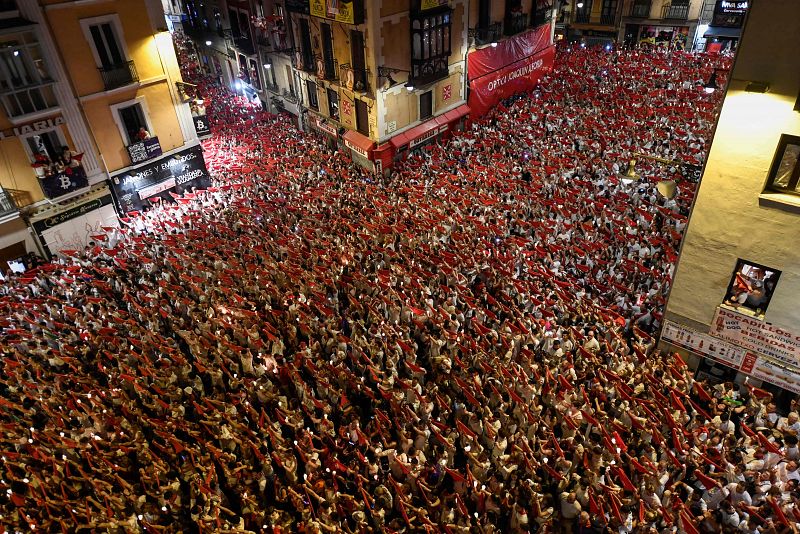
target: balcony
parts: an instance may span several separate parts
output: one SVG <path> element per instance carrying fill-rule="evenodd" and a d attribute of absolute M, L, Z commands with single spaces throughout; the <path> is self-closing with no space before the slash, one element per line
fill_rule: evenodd
<path fill-rule="evenodd" d="M 664 5 L 662 8 L 662 19 L 677 20 L 688 20 L 689 4 L 682 4 L 680 5 Z"/>
<path fill-rule="evenodd" d="M 506 16 L 504 26 L 504 34 L 507 36 L 511 36 L 519 33 L 528 28 L 528 16 L 523 13 L 511 13 Z"/>
<path fill-rule="evenodd" d="M 448 76 L 449 72 L 448 66 L 449 54 L 423 59 L 411 59 L 411 71 L 410 80 L 413 85 L 417 87 L 421 87 L 432 83 Z"/>
<path fill-rule="evenodd" d="M 274 84 L 270 82 L 265 82 L 264 85 L 266 90 L 267 90 L 273 93 L 279 94 L 279 88 L 277 84 Z"/>
<path fill-rule="evenodd" d="M 600 22 L 601 25 L 606 25 L 611 26 L 615 25 L 616 13 L 612 11 L 610 12 L 605 12 L 605 11 L 601 13 Z"/>
<path fill-rule="evenodd" d="M 326 58 L 319 55 L 315 57 L 315 70 L 317 77 L 325 80 L 334 81 L 338 79 L 338 62 L 333 57 Z"/>
<path fill-rule="evenodd" d="M 285 100 L 292 103 L 296 104 L 300 101 L 299 100 L 296 94 L 293 92 L 287 89 L 283 89 L 282 91 L 282 95 L 284 99 Z"/>
<path fill-rule="evenodd" d="M 6 189 L 0 188 L 0 220 L 10 215 L 16 214 L 19 209 L 12 196 Z"/>
<path fill-rule="evenodd" d="M 356 69 L 351 67 L 350 64 L 342 64 L 340 67 L 340 78 L 345 87 L 352 91 L 364 93 L 369 93 L 369 71 L 365 69 Z"/>
<path fill-rule="evenodd" d="M 102 67 L 98 69 L 102 78 L 105 90 L 110 90 L 125 86 L 140 81 L 133 60 L 120 64 L 107 67 Z"/>
<path fill-rule="evenodd" d="M 630 12 L 629 16 L 633 18 L 649 18 L 651 10 L 651 4 L 650 0 L 636 0 L 631 6 Z"/>
<path fill-rule="evenodd" d="M 498 41 L 502 34 L 502 25 L 499 21 L 490 24 L 485 27 L 477 27 L 469 30 L 470 34 L 475 40 L 475 44 L 479 46 Z"/>
<path fill-rule="evenodd" d="M 246 37 L 242 36 L 232 36 L 233 47 L 241 53 L 247 56 L 251 56 L 255 55 L 255 49 L 252 40 Z"/>
<path fill-rule="evenodd" d="M 534 9 L 531 14 L 531 26 L 534 27 L 541 26 L 539 25 L 550 23 L 552 15 L 553 7 L 552 5 L 538 6 L 534 1 Z"/>

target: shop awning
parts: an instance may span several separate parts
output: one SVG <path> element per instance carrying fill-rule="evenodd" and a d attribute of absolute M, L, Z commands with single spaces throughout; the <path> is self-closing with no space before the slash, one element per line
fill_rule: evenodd
<path fill-rule="evenodd" d="M 705 38 L 713 37 L 734 38 L 739 38 L 741 34 L 741 28 L 717 27 L 709 27 L 706 31 L 703 36 Z"/>
<path fill-rule="evenodd" d="M 394 136 L 390 139 L 390 143 L 398 150 L 403 146 L 409 144 L 408 132 L 404 132 Z"/>
<path fill-rule="evenodd" d="M 435 117 L 406 131 L 391 138 L 390 142 L 398 149 L 404 145 L 409 145 L 409 147 L 419 140 L 427 135 L 431 135 L 431 131 L 437 130 L 440 126 Z"/>
<path fill-rule="evenodd" d="M 369 157 L 369 153 L 375 145 L 374 141 L 354 130 L 348 130 L 344 133 L 343 137 L 345 145 L 365 157 Z"/>
<path fill-rule="evenodd" d="M 463 104 L 456 108 L 445 113 L 443 117 L 446 117 L 448 123 L 456 121 L 468 115 L 471 111 L 469 105 Z"/>

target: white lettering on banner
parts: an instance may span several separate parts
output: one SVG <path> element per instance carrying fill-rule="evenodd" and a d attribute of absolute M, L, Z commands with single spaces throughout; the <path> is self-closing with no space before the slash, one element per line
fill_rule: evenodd
<path fill-rule="evenodd" d="M 351 143 L 347 140 L 344 141 L 344 142 L 346 146 L 361 155 L 366 158 L 368 158 L 368 152 L 362 148 L 359 147 Z"/>
<path fill-rule="evenodd" d="M 167 190 L 173 188 L 176 184 L 176 178 L 169 178 L 169 179 L 147 187 L 138 191 L 139 198 L 143 200 Z"/>
<path fill-rule="evenodd" d="M 331 135 L 335 137 L 337 136 L 337 131 L 335 127 L 331 126 L 326 122 L 322 119 L 316 117 L 316 124 L 318 128 Z"/>
<path fill-rule="evenodd" d="M 667 320 L 661 333 L 661 338 L 676 346 L 689 350 L 703 356 L 712 358 L 727 366 L 739 369 L 747 351 L 742 348 L 709 335 Z"/>
<path fill-rule="evenodd" d="M 755 352 L 769 357 L 795 369 L 800 369 L 800 336 L 787 330 L 722 307 L 718 307 L 713 318 L 709 333 L 718 338 Z"/>
<path fill-rule="evenodd" d="M 531 63 L 518 68 L 494 80 L 490 80 L 487 87 L 489 91 L 493 91 L 496 89 L 517 78 L 528 75 L 539 69 L 543 66 L 543 60 L 540 58 Z"/>
<path fill-rule="evenodd" d="M 439 132 L 438 128 L 434 128 L 422 136 L 409 142 L 409 148 L 413 148 L 418 145 L 436 136 Z"/>

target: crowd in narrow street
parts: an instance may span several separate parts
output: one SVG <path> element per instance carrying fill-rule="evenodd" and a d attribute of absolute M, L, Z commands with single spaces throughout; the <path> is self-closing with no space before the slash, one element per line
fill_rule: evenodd
<path fill-rule="evenodd" d="M 795 532 L 800 512 L 797 412 L 779 416 L 769 394 L 760 389 L 698 381 L 679 355 L 659 352 L 655 341 L 695 186 L 682 164 L 703 164 L 721 98 L 698 87 L 730 58 L 675 52 L 563 48 L 537 90 L 514 99 L 450 137 L 416 152 L 385 177 L 367 172 L 314 134 L 299 132 L 287 115 L 273 116 L 208 80 L 181 40 L 177 41 L 185 76 L 204 95 L 214 135 L 202 143 L 214 186 L 130 215 L 91 246 L 9 279 L 0 290 L 0 443 L 0 525 L 10 532 L 515 532 L 741 532 L 753 534 Z M 659 195 L 655 184 L 676 178 L 680 193 L 672 200 Z M 632 180 L 625 176 L 630 159 L 639 159 Z"/>

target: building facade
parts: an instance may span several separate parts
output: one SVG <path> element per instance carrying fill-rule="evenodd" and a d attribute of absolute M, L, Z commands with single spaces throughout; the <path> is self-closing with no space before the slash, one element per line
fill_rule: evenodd
<path fill-rule="evenodd" d="M 703 8 L 703 0 L 624 0 L 621 4 L 621 18 L 617 38 L 618 42 L 631 46 L 645 44 L 689 50 L 692 48 L 701 13 Z"/>
<path fill-rule="evenodd" d="M 800 215 L 800 97 L 800 57 L 785 44 L 800 33 L 800 4 L 792 0 L 772 0 L 752 3 L 711 148 L 688 225 L 667 308 L 663 340 L 693 356 L 704 374 L 713 378 L 763 381 L 767 389 L 777 386 L 795 394 L 800 392 L 800 312 L 795 299 L 800 289 L 800 250 L 794 237 Z"/>
<path fill-rule="evenodd" d="M 0 229 L 0 259 L 9 260 L 22 251 L 49 255 L 63 249 L 82 248 L 91 241 L 91 234 L 101 226 L 117 225 L 115 206 L 109 186 L 116 175 L 128 174 L 157 160 L 198 144 L 189 107 L 182 97 L 180 72 L 160 0 L 123 0 L 99 2 L 41 1 L 0 2 L 0 44 L 2 88 L 0 115 L 0 148 L 5 166 L 1 171 L 3 225 Z"/>
<path fill-rule="evenodd" d="M 401 159 L 461 127 L 469 111 L 467 65 L 468 54 L 551 22 L 553 9 L 551 0 L 385 0 L 381 2 L 308 0 L 253 0 L 249 2 L 184 0 L 185 26 L 209 72 L 220 77 L 220 82 L 235 90 L 243 90 L 273 112 L 286 111 L 295 116 L 299 127 L 320 132 L 332 146 L 338 146 L 368 170 L 382 172 Z M 257 58 L 244 60 L 233 39 L 227 39 L 235 19 L 243 29 L 246 17 L 232 13 L 248 11 Z M 258 83 L 251 71 L 260 69 Z"/>

